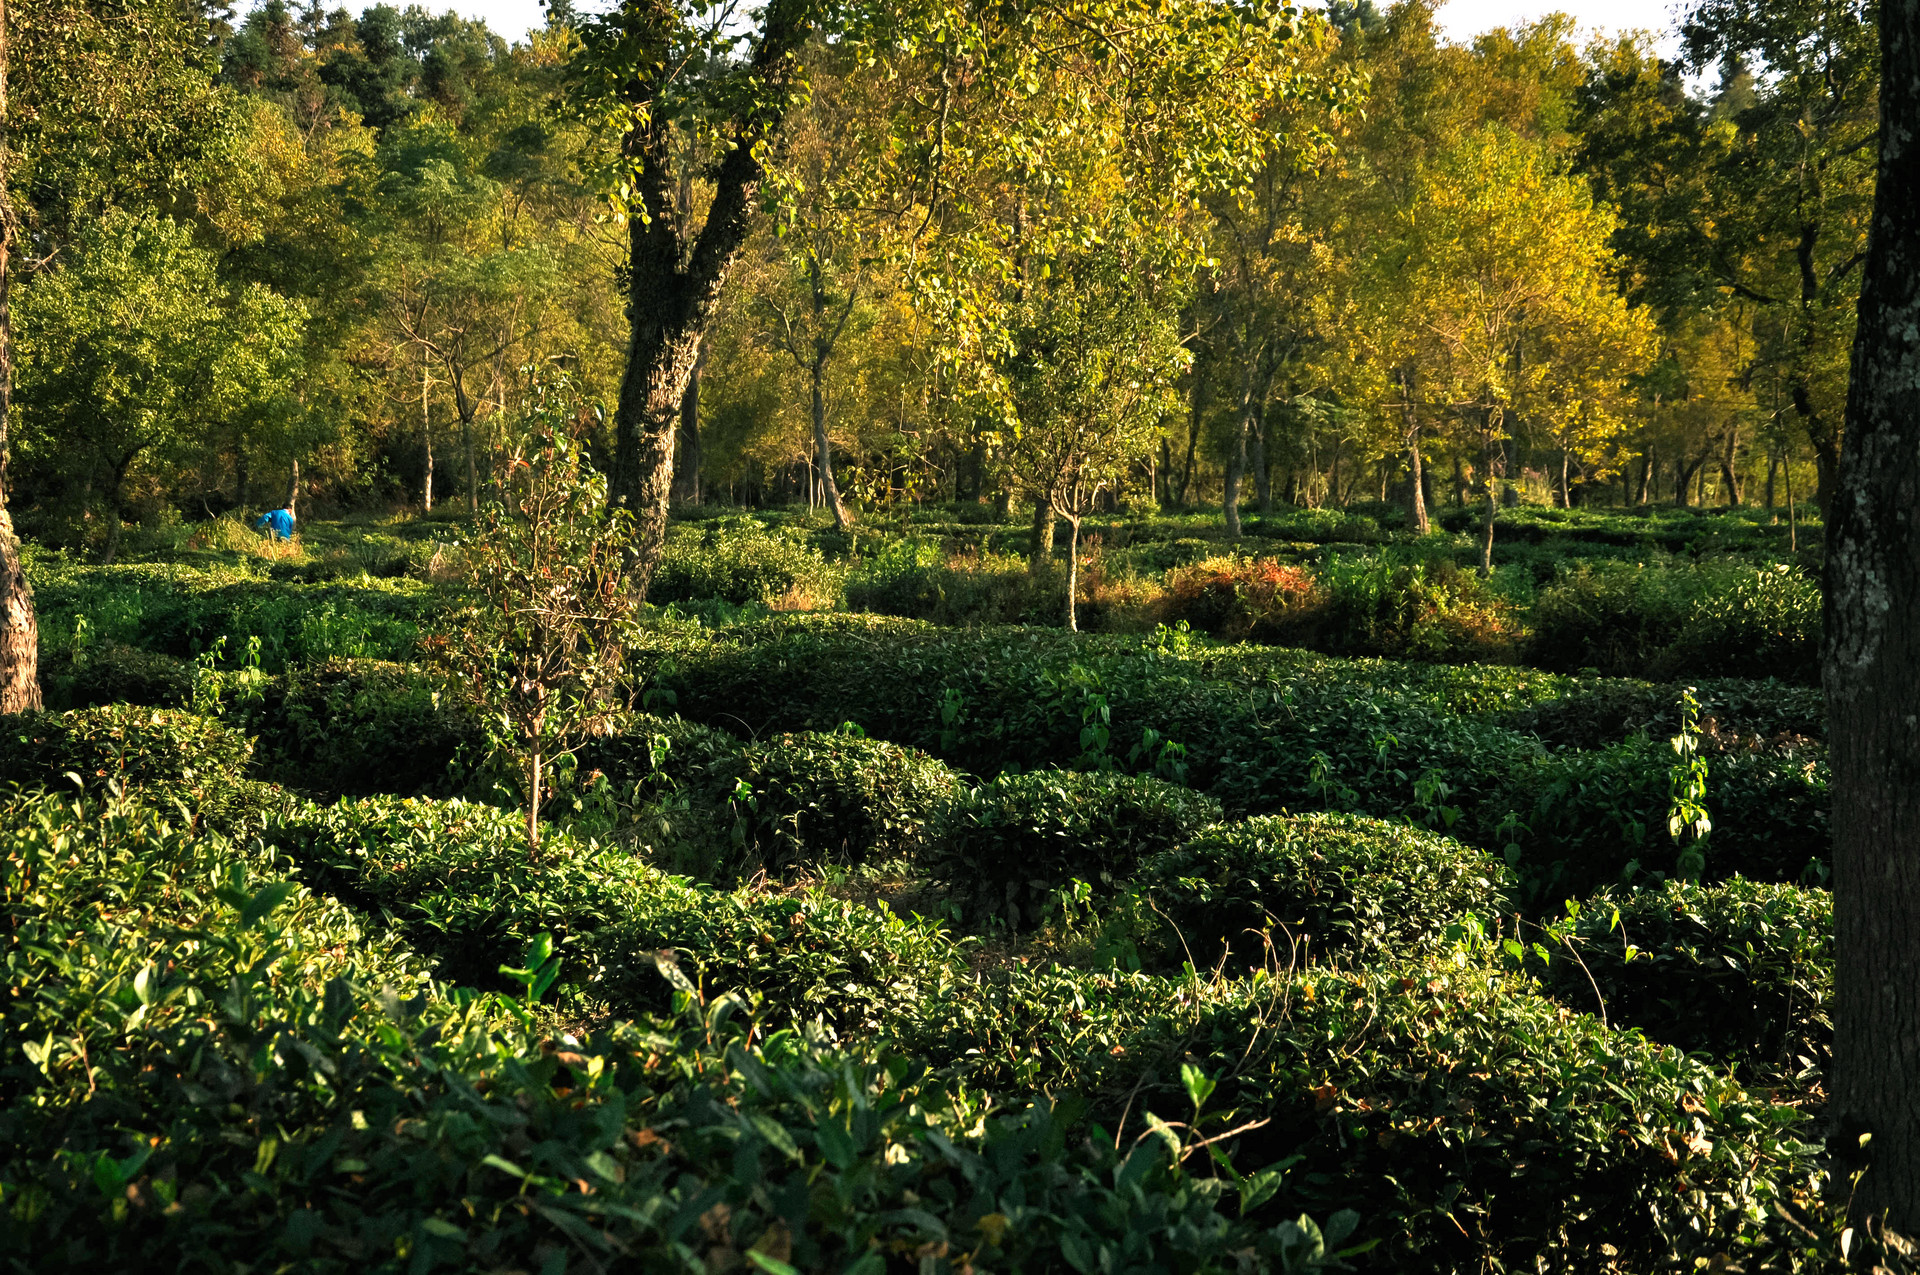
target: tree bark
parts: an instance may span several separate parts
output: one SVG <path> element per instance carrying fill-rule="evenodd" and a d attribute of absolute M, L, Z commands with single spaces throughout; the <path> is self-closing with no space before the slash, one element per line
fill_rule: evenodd
<path fill-rule="evenodd" d="M 670 498 L 674 506 L 698 506 L 702 500 L 700 473 L 702 461 L 699 416 L 701 382 L 709 347 L 703 342 L 698 353 L 682 400 Z"/>
<path fill-rule="evenodd" d="M 1067 575 L 1066 598 L 1066 617 L 1068 630 L 1077 633 L 1077 550 L 1080 521 L 1079 516 L 1069 515 L 1068 520 L 1070 529 L 1069 546 L 1069 563 Z"/>
<path fill-rule="evenodd" d="M 1737 423 L 1729 426 L 1724 454 L 1720 459 L 1720 468 L 1727 492 L 1730 507 L 1737 508 L 1743 505 L 1743 494 L 1735 465 L 1737 454 L 1739 427 Z"/>
<path fill-rule="evenodd" d="M 10 199 L 10 122 L 7 90 L 8 36 L 6 0 L 0 0 L 0 714 L 37 710 L 43 705 L 37 674 L 38 634 L 32 589 L 26 577 L 11 519 L 6 507 L 12 365 L 9 295 L 13 217 Z"/>
<path fill-rule="evenodd" d="M 297 505 L 300 487 L 300 463 L 297 457 L 291 461 L 291 472 L 288 496 L 284 506 L 290 515 L 297 521 L 298 516 Z"/>
<path fill-rule="evenodd" d="M 1635 503 L 1639 505 L 1646 505 L 1650 502 L 1654 471 L 1656 462 L 1654 449 L 1649 447 L 1643 455 L 1641 471 Z"/>
<path fill-rule="evenodd" d="M 814 445 L 824 502 L 830 510 L 836 531 L 844 531 L 850 520 L 838 489 L 831 458 L 831 446 L 826 427 L 826 410 L 824 393 L 825 359 L 824 353 L 814 360 L 811 371 L 811 401 L 814 437 Z"/>
<path fill-rule="evenodd" d="M 764 32 L 755 46 L 751 65 L 768 100 L 731 129 L 733 146 L 713 169 L 714 194 L 705 220 L 689 249 L 683 249 L 688 231 L 674 200 L 671 120 L 654 108 L 665 87 L 656 77 L 677 73 L 678 63 L 663 55 L 625 89 L 629 101 L 642 115 L 623 140 L 624 153 L 637 169 L 634 184 L 638 207 L 629 215 L 629 350 L 615 414 L 615 455 L 609 480 L 611 501 L 632 511 L 636 533 L 631 548 L 636 586 L 642 600 L 664 544 L 679 415 L 698 355 L 736 256 L 751 229 L 763 171 L 761 146 L 781 128 L 797 52 L 808 34 L 800 6 L 775 0 L 767 6 Z M 638 32 L 644 45 L 659 43 L 651 31 Z"/>
<path fill-rule="evenodd" d="M 1835 1061 L 1829 1114 L 1838 1153 L 1858 1155 L 1860 1135 L 1872 1134 L 1855 1208 L 1902 1232 L 1920 1227 L 1920 731 L 1920 521 L 1920 267 L 1920 124 L 1920 0 L 1883 0 L 1879 7 L 1882 66 L 1880 153 L 1876 206 L 1859 305 L 1842 454 L 1828 524 L 1824 673 L 1831 750 L 1835 937 Z"/>
<path fill-rule="evenodd" d="M 423 512 L 429 515 L 432 511 L 434 464 L 430 418 L 429 389 L 431 382 L 424 353 L 422 359 L 422 376 L 420 401 L 422 436 L 424 453 L 424 473 L 422 485 L 423 497 Z"/>
<path fill-rule="evenodd" d="M 1050 563 L 1054 548 L 1056 512 L 1050 502 L 1042 500 L 1035 504 L 1029 566 L 1031 574 L 1038 574 L 1044 571 Z"/>
<path fill-rule="evenodd" d="M 1260 512 L 1264 515 L 1272 512 L 1271 488 L 1266 445 L 1264 410 L 1255 410 L 1251 435 L 1252 448 L 1250 457 L 1254 473 L 1256 498 Z"/>
<path fill-rule="evenodd" d="M 1248 458 L 1248 435 L 1251 424 L 1244 410 L 1236 430 L 1234 446 L 1228 459 L 1223 490 L 1223 514 L 1228 537 L 1238 539 L 1242 533 L 1239 509 L 1240 489 Z"/>
<path fill-rule="evenodd" d="M 1409 489 L 1408 508 L 1409 526 L 1415 535 L 1422 536 L 1429 534 L 1430 528 L 1425 492 L 1425 479 L 1419 447 L 1420 424 L 1413 396 L 1413 372 L 1403 367 L 1399 374 L 1402 391 L 1402 420 L 1409 467 Z"/>

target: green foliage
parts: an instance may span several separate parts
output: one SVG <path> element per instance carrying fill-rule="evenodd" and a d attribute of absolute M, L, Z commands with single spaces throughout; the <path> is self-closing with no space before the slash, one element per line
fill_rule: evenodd
<path fill-rule="evenodd" d="M 413 667 L 385 661 L 334 659 L 288 671 L 266 682 L 252 695 L 233 695 L 223 714 L 258 739 L 254 763 L 264 777 L 317 796 L 459 791 L 471 783 L 486 751 L 486 741 L 473 708 L 431 675 Z"/>
<path fill-rule="evenodd" d="M 1226 964 L 1236 970 L 1324 959 L 1352 967 L 1434 948 L 1467 913 L 1488 917 L 1507 911 L 1512 876 L 1496 858 L 1420 828 L 1352 815 L 1264 816 L 1215 828 L 1146 863 L 1139 880 L 1178 941 L 1161 953 L 1176 965 L 1185 954 L 1204 969 Z"/>
<path fill-rule="evenodd" d="M 781 735 L 745 750 L 734 802 L 752 811 L 751 854 L 767 870 L 879 862 L 913 855 L 929 842 L 938 814 L 962 787 L 951 769 L 916 749 L 851 735 L 806 733 Z"/>
<path fill-rule="evenodd" d="M 0 718 L 0 772 L 10 784 L 59 790 L 69 787 L 68 774 L 77 775 L 86 791 L 99 794 L 114 786 L 126 791 L 143 790 L 154 803 L 182 802 L 216 810 L 234 797 L 253 749 L 251 741 L 226 725 L 185 711 L 115 705 L 56 713 L 23 714 Z"/>
<path fill-rule="evenodd" d="M 1468 947 L 1362 971 L 1323 969 L 1218 982 L 1022 968 L 935 1001 L 911 1046 L 936 1062 L 965 1062 L 973 1081 L 998 1091 L 1046 1088 L 1085 1093 L 1101 1125 L 1129 1110 L 1184 1121 L 1195 1107 L 1182 1065 L 1215 1082 L 1206 1106 L 1226 1129 L 1249 1126 L 1225 1146 L 1237 1165 L 1284 1165 L 1268 1215 L 1352 1207 L 1366 1220 L 1360 1236 L 1380 1242 L 1362 1265 L 1371 1270 L 1647 1269 L 1771 1241 L 1760 1222 L 1785 1183 L 1812 1163 L 1801 1114 L 1750 1095 L 1723 1071 L 1629 1032 L 1615 1032 L 1536 993 L 1530 980 L 1494 971 Z"/>
<path fill-rule="evenodd" d="M 738 605 L 757 602 L 796 610 L 830 606 L 840 592 L 841 574 L 818 550 L 789 537 L 768 532 L 755 520 L 738 518 L 685 529 L 670 537 L 648 588 L 648 600 L 657 604 L 716 598 Z"/>
<path fill-rule="evenodd" d="M 1734 878 L 1706 886 L 1673 880 L 1647 890 L 1602 892 L 1580 903 L 1571 920 L 1544 944 L 1545 963 L 1529 960 L 1553 995 L 1571 1007 L 1603 1015 L 1616 1027 L 1637 1027 L 1653 1038 L 1692 1052 L 1705 1052 L 1732 1065 L 1748 1084 L 1776 1082 L 1830 1066 L 1832 1048 L 1833 942 L 1832 897 L 1827 891 Z"/>
<path fill-rule="evenodd" d="M 561 994 L 588 997 L 631 1016 L 665 1009 L 672 991 L 655 970 L 655 954 L 666 948 L 687 962 L 691 977 L 706 988 L 761 993 L 784 1020 L 800 1024 L 819 1016 L 842 1032 L 871 1032 L 894 1015 L 903 1014 L 955 964 L 952 942 L 933 924 L 809 892 L 789 897 L 715 889 L 661 873 L 624 849 L 554 832 L 544 840 L 537 860 L 528 855 L 523 826 L 506 811 L 470 803 L 380 798 L 293 810 L 268 829 L 267 840 L 288 849 L 322 884 L 362 907 L 383 912 L 422 951 L 436 958 L 443 977 L 494 987 L 501 955 L 548 933 L 562 956 Z"/>
<path fill-rule="evenodd" d="M 985 1118 L 893 1058 L 846 1052 L 789 1032 L 766 1035 L 740 1000 L 688 1003 L 682 1019 L 552 1040 L 523 1008 L 426 983 L 417 963 L 333 905 L 269 874 L 281 861 L 181 833 L 124 806 L 99 815 L 47 801 L 9 812 L 6 878 L 7 1034 L 29 1048 L 0 1074 L 0 1227 L 14 1262 L 138 1269 L 190 1255 L 203 1265 L 274 1260 L 321 1272 L 539 1267 L 574 1249 L 669 1270 L 693 1261 L 785 1269 L 883 1269 L 873 1252 L 928 1253 L 921 1265 L 939 1273 L 987 1259 L 1014 1269 L 1050 1267 L 1061 1252 L 1158 1269 L 1215 1269 L 1246 1254 L 1287 1273 L 1326 1264 L 1321 1230 L 1305 1219 L 1276 1226 L 1235 1216 L 1224 1193 L 1151 1145 L 1130 1155 L 1068 1139 L 1073 1113 L 1042 1106 Z M 1335 1244 L 1352 1232 L 1353 1218 L 1336 1217 L 1325 1236 Z"/>
<path fill-rule="evenodd" d="M 1044 919 L 1056 892 L 1077 880 L 1110 894 L 1131 881 L 1143 860 L 1224 817 L 1220 805 L 1210 798 L 1151 777 L 1049 770 L 1001 777 L 958 796 L 943 814 L 938 838 L 921 863 L 970 912 L 1029 927 Z"/>
<path fill-rule="evenodd" d="M 194 697 L 194 668 L 188 661 L 111 641 L 67 647 L 40 667 L 45 701 L 50 708 L 81 708 L 117 703 L 170 708 L 185 708 Z"/>
<path fill-rule="evenodd" d="M 1590 667 L 1608 675 L 1671 678 L 1682 674 L 1777 678 L 1798 682 L 1814 681 L 1820 638 L 1820 591 L 1814 582 L 1784 566 L 1762 570 L 1733 563 L 1685 567 L 1599 566 L 1572 569 L 1540 594 L 1533 608 L 1529 658 L 1543 668 L 1571 672 Z"/>

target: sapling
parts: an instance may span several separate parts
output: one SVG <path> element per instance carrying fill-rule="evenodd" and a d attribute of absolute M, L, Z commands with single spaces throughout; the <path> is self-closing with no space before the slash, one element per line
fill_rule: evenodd
<path fill-rule="evenodd" d="M 523 780 L 529 845 L 538 845 L 538 816 L 550 764 L 586 737 L 608 729 L 621 711 L 622 657 L 637 624 L 640 596 L 630 568 L 631 516 L 625 509 L 607 507 L 605 478 L 590 465 L 578 436 L 581 408 L 565 379 L 551 378 L 535 384 L 522 436 L 508 455 L 498 499 L 482 508 L 465 548 L 471 604 L 457 613 L 445 647 L 454 672 L 481 704 L 495 749 L 514 757 Z"/>

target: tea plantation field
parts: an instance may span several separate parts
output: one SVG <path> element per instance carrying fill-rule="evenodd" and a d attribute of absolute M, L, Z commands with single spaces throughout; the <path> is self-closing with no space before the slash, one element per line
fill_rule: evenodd
<path fill-rule="evenodd" d="M 458 573 L 457 522 L 313 526 L 294 552 L 168 540 L 113 568 L 34 554 L 49 712 L 0 719 L 6 1050 L 0 1061 L 0 1262 L 12 1270 L 936 1272 L 948 1271 L 1807 1272 L 1848 1268 L 1821 1120 L 1832 978 L 1826 745 L 1812 662 L 1820 606 L 1804 561 L 1763 516 L 1515 511 L 1490 580 L 1468 571 L 1468 530 L 1409 543 L 1383 514 L 1289 513 L 1229 545 L 1197 520 L 1117 518 L 1098 528 L 1074 634 L 1051 566 L 1028 570 L 1031 528 L 982 520 L 983 505 L 872 521 L 845 538 L 797 515 L 690 519 L 675 526 L 642 639 L 625 655 L 632 709 L 565 761 L 531 849 L 511 778 L 462 686 L 440 674 Z M 1706 766 L 1707 837 L 1676 840 L 1677 734 Z"/>

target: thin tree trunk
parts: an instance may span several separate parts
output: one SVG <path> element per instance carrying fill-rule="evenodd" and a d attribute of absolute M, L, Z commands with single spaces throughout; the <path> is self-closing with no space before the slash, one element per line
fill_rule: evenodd
<path fill-rule="evenodd" d="M 539 840 L 539 815 L 542 793 L 542 759 L 540 747 L 534 746 L 528 751 L 528 788 L 527 833 L 530 847 L 537 848 Z"/>
<path fill-rule="evenodd" d="M 434 464 L 430 418 L 429 393 L 430 380 L 426 362 L 423 356 L 420 403 L 422 435 L 424 454 L 423 499 L 423 512 L 429 515 L 432 511 Z"/>
<path fill-rule="evenodd" d="M 1264 515 L 1272 513 L 1271 486 L 1266 445 L 1264 409 L 1260 407 L 1254 411 L 1253 417 L 1251 462 L 1253 466 L 1257 501 L 1260 512 Z"/>
<path fill-rule="evenodd" d="M 1248 457 L 1248 436 L 1251 423 L 1243 410 L 1236 432 L 1234 447 L 1229 456 L 1223 490 L 1223 511 L 1227 535 L 1235 540 L 1242 534 L 1239 508 L 1240 488 Z"/>
<path fill-rule="evenodd" d="M 1463 462 L 1457 453 L 1453 460 L 1453 488 L 1454 498 L 1453 502 L 1456 508 L 1464 508 L 1469 486 L 1463 470 Z"/>
<path fill-rule="evenodd" d="M 701 503 L 702 496 L 700 483 L 702 458 L 699 418 L 701 383 L 709 347 L 704 341 L 699 351 L 682 400 L 670 498 L 674 506 L 696 506 Z"/>
<path fill-rule="evenodd" d="M 1639 485 L 1634 504 L 1645 505 L 1650 501 L 1655 461 L 1654 451 L 1650 446 L 1643 456 Z"/>
<path fill-rule="evenodd" d="M 1561 451 L 1560 477 L 1558 494 L 1560 498 L 1561 507 L 1569 510 L 1572 506 L 1570 496 L 1570 459 L 1567 451 L 1564 447 Z"/>
<path fill-rule="evenodd" d="M 1068 515 L 1067 519 L 1070 527 L 1069 548 L 1069 559 L 1066 594 L 1066 612 L 1067 626 L 1071 632 L 1077 632 L 1077 549 L 1080 520 L 1077 515 Z"/>
<path fill-rule="evenodd" d="M 1033 522 L 1033 531 L 1029 567 L 1032 574 L 1041 574 L 1050 564 L 1054 548 L 1056 512 L 1049 501 L 1036 501 Z"/>
<path fill-rule="evenodd" d="M 1727 492 L 1729 506 L 1735 508 L 1741 507 L 1743 503 L 1743 494 L 1735 467 L 1739 433 L 1738 424 L 1729 426 L 1725 451 L 1720 460 L 1720 468 Z"/>
<path fill-rule="evenodd" d="M 832 513 L 835 529 L 844 532 L 850 520 L 839 493 L 832 465 L 830 441 L 827 434 L 824 390 L 825 360 L 817 358 L 812 365 L 811 388 L 811 400 L 815 450 L 823 500 Z"/>
<path fill-rule="evenodd" d="M 1765 489 L 1765 506 L 1770 510 L 1776 508 L 1776 485 L 1779 466 L 1779 456 L 1777 450 L 1770 448 L 1768 456 L 1768 468 Z"/>
<path fill-rule="evenodd" d="M 1920 188 L 1920 0 L 1882 0 L 1879 13 L 1882 62 L 1880 158 L 1876 204 L 1859 303 L 1842 458 L 1831 498 L 1826 576 L 1824 675 L 1831 752 L 1835 942 L 1835 1059 L 1828 1117 L 1836 1151 L 1857 1160 L 1863 1134 L 1870 1165 L 1853 1200 L 1859 1216 L 1879 1215 L 1901 1233 L 1920 1228 L 1920 783 L 1920 732 L 1920 583 L 1920 420 L 1920 208 L 1911 193 Z"/>
<path fill-rule="evenodd" d="M 40 709 L 43 703 L 37 676 L 38 632 L 32 589 L 26 577 L 11 519 L 6 506 L 12 372 L 12 358 L 9 292 L 11 273 L 11 238 L 15 222 L 10 201 L 10 124 L 7 89 L 8 52 L 7 0 L 0 0 L 0 715 Z"/>
<path fill-rule="evenodd" d="M 1197 444 L 1202 428 L 1205 400 L 1207 364 L 1201 360 L 1195 369 L 1191 391 L 1188 434 L 1183 467 L 1175 503 L 1182 508 L 1187 507 L 1191 482 L 1194 476 L 1196 464 Z"/>
<path fill-rule="evenodd" d="M 1425 497 L 1423 464 L 1419 448 L 1420 423 L 1413 395 L 1413 375 L 1411 370 L 1403 367 L 1399 374 L 1402 391 L 1402 422 L 1408 457 L 1409 477 L 1408 518 L 1410 528 L 1416 536 L 1425 536 L 1431 531 Z"/>
<path fill-rule="evenodd" d="M 284 506 L 290 515 L 297 521 L 298 517 L 297 507 L 300 485 L 300 463 L 297 457 L 291 461 L 291 474 L 288 495 Z"/>

